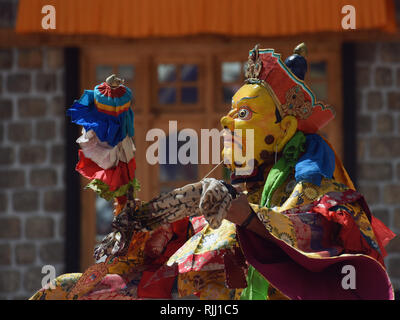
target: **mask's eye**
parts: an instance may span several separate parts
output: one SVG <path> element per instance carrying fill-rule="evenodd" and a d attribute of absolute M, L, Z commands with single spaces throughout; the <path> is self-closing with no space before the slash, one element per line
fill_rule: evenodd
<path fill-rule="evenodd" d="M 247 120 L 251 119 L 253 112 L 247 107 L 241 107 L 238 112 L 237 115 L 238 118 L 242 120 Z"/>

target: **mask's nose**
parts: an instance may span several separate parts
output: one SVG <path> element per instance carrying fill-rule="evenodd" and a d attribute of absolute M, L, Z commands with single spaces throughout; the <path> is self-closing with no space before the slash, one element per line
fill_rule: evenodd
<path fill-rule="evenodd" d="M 234 130 L 234 120 L 233 118 L 228 116 L 225 116 L 220 119 L 221 124 L 222 128 L 226 128 L 230 130 L 232 133 Z"/>

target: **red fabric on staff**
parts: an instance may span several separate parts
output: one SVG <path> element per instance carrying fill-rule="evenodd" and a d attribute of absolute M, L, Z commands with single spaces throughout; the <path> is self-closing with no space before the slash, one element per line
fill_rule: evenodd
<path fill-rule="evenodd" d="M 114 191 L 120 187 L 132 181 L 135 177 L 136 162 L 134 157 L 129 163 L 125 163 L 120 161 L 117 166 L 106 170 L 102 168 L 90 159 L 85 157 L 84 153 L 79 149 L 79 161 L 76 167 L 76 171 L 78 171 L 81 175 L 90 180 L 98 179 L 106 183 L 109 187 L 110 191 Z"/>
<path fill-rule="evenodd" d="M 112 88 L 105 82 L 100 85 L 97 88 L 102 95 L 112 98 L 119 98 L 123 96 L 126 92 L 126 88 L 124 86 L 120 86 L 116 88 Z"/>

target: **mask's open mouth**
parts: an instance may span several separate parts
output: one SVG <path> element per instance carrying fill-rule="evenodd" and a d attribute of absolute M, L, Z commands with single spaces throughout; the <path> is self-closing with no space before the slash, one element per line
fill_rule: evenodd
<path fill-rule="evenodd" d="M 240 149 L 241 151 L 243 148 L 242 141 L 242 137 L 241 137 L 234 133 L 236 132 L 230 131 L 228 128 L 224 128 L 223 135 L 224 144 L 224 148 L 233 148 L 233 145 L 236 144 Z"/>

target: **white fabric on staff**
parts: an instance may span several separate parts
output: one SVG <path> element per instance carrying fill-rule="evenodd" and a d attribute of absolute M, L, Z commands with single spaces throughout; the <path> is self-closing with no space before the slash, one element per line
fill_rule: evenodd
<path fill-rule="evenodd" d="M 112 147 L 105 142 L 100 141 L 93 130 L 86 131 L 83 127 L 82 134 L 76 141 L 80 146 L 85 156 L 85 157 L 89 158 L 102 168 L 104 169 L 108 169 L 117 165 L 121 161 L 127 163 L 134 157 L 136 149 L 132 137 L 127 136 L 118 144 L 114 147 Z"/>

